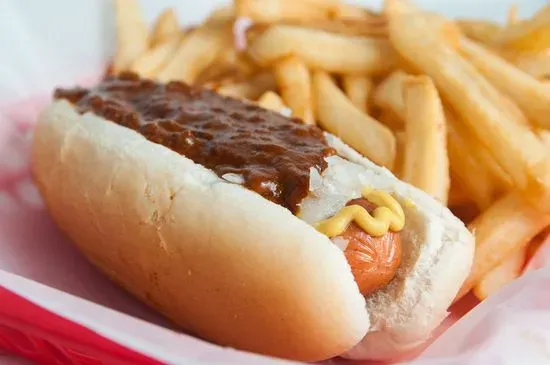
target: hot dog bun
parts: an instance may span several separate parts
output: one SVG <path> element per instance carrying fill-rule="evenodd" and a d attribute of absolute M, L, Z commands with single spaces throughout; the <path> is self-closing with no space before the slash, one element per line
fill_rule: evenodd
<path fill-rule="evenodd" d="M 161 312 L 192 333 L 221 344 L 271 355 L 307 361 L 321 360 L 347 352 L 348 357 L 388 358 L 423 339 L 438 324 L 466 276 L 473 256 L 473 239 L 460 221 L 426 194 L 396 179 L 387 170 L 377 167 L 329 134 L 329 141 L 342 155 L 355 164 L 344 161 L 340 169 L 359 169 L 369 176 L 373 187 L 395 192 L 402 200 L 411 199 L 415 206 L 406 208 L 407 222 L 403 233 L 404 257 L 397 276 L 388 287 L 364 300 L 360 293 L 342 251 L 325 236 L 287 210 L 236 184 L 226 182 L 211 171 L 168 149 L 148 141 L 137 133 L 89 113 L 81 116 L 67 101 L 56 101 L 42 114 L 35 132 L 32 170 L 37 185 L 54 220 L 88 258 L 111 278 L 137 297 Z M 309 200 L 314 205 L 323 204 L 323 194 L 318 200 Z"/>

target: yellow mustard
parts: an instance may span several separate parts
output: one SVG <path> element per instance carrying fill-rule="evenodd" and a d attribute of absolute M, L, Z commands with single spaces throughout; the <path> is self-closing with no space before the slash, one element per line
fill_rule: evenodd
<path fill-rule="evenodd" d="M 375 191 L 370 188 L 365 188 L 362 193 L 363 198 L 378 206 L 374 211 L 372 216 L 364 207 L 357 205 L 352 205 L 342 208 L 335 216 L 319 222 L 314 225 L 317 230 L 331 238 L 339 235 L 343 233 L 353 220 L 359 227 L 372 236 L 381 236 L 387 233 L 389 229 L 395 232 L 399 231 L 404 228 L 405 220 L 404 212 L 402 208 L 395 198 L 388 193 L 383 191 Z"/>

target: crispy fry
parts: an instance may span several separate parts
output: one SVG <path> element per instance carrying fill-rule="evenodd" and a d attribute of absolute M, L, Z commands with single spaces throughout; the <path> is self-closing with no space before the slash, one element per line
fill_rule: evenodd
<path fill-rule="evenodd" d="M 153 26 L 150 42 L 152 46 L 154 46 L 164 42 L 169 39 L 170 39 L 175 35 L 180 33 L 180 31 L 177 16 L 173 8 L 167 8 L 158 16 Z"/>
<path fill-rule="evenodd" d="M 478 299 L 483 300 L 495 293 L 520 276 L 522 268 L 525 263 L 526 255 L 526 246 L 524 248 L 514 251 L 497 266 L 487 273 L 473 288 L 473 292 Z"/>
<path fill-rule="evenodd" d="M 466 56 L 483 74 L 486 78 L 502 92 L 512 98 L 519 106 L 531 121 L 541 128 L 550 128 L 550 89 L 534 78 L 518 69 L 502 58 L 471 41 L 463 39 L 461 45 L 461 50 Z"/>
<path fill-rule="evenodd" d="M 530 19 L 520 21 L 503 29 L 495 35 L 492 44 L 497 47 L 508 48 L 524 51 L 541 51 L 550 47 L 550 4 L 542 8 Z"/>
<path fill-rule="evenodd" d="M 398 116 L 402 123 L 405 121 L 406 117 L 404 97 L 403 99 L 404 82 L 410 75 L 398 69 L 391 74 L 381 83 L 377 87 L 373 97 L 374 105 L 384 110 L 390 110 L 393 114 Z"/>
<path fill-rule="evenodd" d="M 515 184 L 537 203 L 547 205 L 550 180 L 550 162 L 546 158 L 545 148 L 532 131 L 520 123 L 502 107 L 503 95 L 479 73 L 472 65 L 467 62 L 449 45 L 443 40 L 438 27 L 430 22 L 430 18 L 415 10 L 404 11 L 390 7 L 389 15 L 390 35 L 392 42 L 399 52 L 433 79 L 443 97 L 448 101 L 463 121 L 473 133 L 488 149 L 502 167 L 512 178 Z"/>
<path fill-rule="evenodd" d="M 141 55 L 131 63 L 129 69 L 134 72 L 145 78 L 154 78 L 159 70 L 168 63 L 171 58 L 178 48 L 183 38 L 182 34 L 173 34 L 172 37 L 161 42 Z"/>
<path fill-rule="evenodd" d="M 479 161 L 476 156 L 465 152 L 471 150 L 468 142 L 463 133 L 456 128 L 457 124 L 448 112 L 446 118 L 448 122 L 447 126 L 448 134 L 448 142 L 447 146 L 450 163 L 451 171 L 455 179 L 464 189 L 480 209 L 483 210 L 490 206 L 498 194 L 498 188 L 494 182 L 493 178 L 487 169 L 480 165 Z"/>
<path fill-rule="evenodd" d="M 454 173 L 450 172 L 450 186 L 449 191 L 448 206 L 455 206 L 467 204 L 473 201 L 471 197 L 466 191 L 460 182 L 456 177 Z"/>
<path fill-rule="evenodd" d="M 363 76 L 345 75 L 342 80 L 342 84 L 344 91 L 352 103 L 359 109 L 365 113 L 369 114 L 369 101 L 371 92 L 373 87 L 373 82 L 367 77 Z"/>
<path fill-rule="evenodd" d="M 512 63 L 521 70 L 529 74 L 535 78 L 542 80 L 550 78 L 550 52 L 546 51 L 535 53 L 522 53 L 510 59 Z M 549 86 L 546 84 L 544 85 L 547 87 Z"/>
<path fill-rule="evenodd" d="M 515 24 L 519 22 L 518 7 L 517 3 L 510 5 L 507 15 L 507 25 L 509 26 Z"/>
<path fill-rule="evenodd" d="M 388 71 L 394 67 L 397 55 L 387 40 L 364 37 L 353 37 L 330 33 L 324 31 L 285 25 L 276 25 L 269 28 L 264 32 L 252 40 L 248 50 L 251 57 L 263 66 L 268 66 L 285 57 L 292 55 L 299 57 L 308 67 L 337 73 L 370 75 L 383 73 Z"/>
<path fill-rule="evenodd" d="M 396 145 L 396 155 L 394 165 L 392 172 L 398 177 L 401 177 L 403 166 L 404 155 L 406 151 L 405 146 L 406 148 L 406 136 L 405 131 L 395 131 Z"/>
<path fill-rule="evenodd" d="M 403 131 L 404 127 L 404 120 L 402 119 L 390 110 L 381 110 L 373 117 L 381 123 L 385 125 L 393 131 Z"/>
<path fill-rule="evenodd" d="M 345 142 L 376 163 L 392 169 L 395 158 L 395 137 L 387 127 L 357 109 L 339 88 L 327 73 L 318 70 L 313 76 L 313 89 L 315 100 L 320 101 L 315 103 L 318 120 L 323 128 L 341 138 Z"/>
<path fill-rule="evenodd" d="M 280 96 L 276 93 L 272 91 L 266 91 L 258 100 L 258 105 L 266 109 L 275 111 L 280 112 L 288 108 L 284 103 Z"/>
<path fill-rule="evenodd" d="M 404 85 L 404 95 L 406 115 L 405 131 L 406 139 L 401 178 L 405 181 L 423 190 L 437 199 L 443 204 L 447 204 L 449 185 L 450 184 L 446 137 L 446 122 L 441 101 L 432 80 L 425 76 L 417 76 L 408 78 Z"/>
<path fill-rule="evenodd" d="M 140 7 L 137 0 L 114 0 L 115 17 L 117 37 L 117 48 L 112 65 L 113 71 L 115 74 L 120 72 L 126 70 L 129 65 L 147 49 L 148 45 L 148 32 L 146 23 L 142 16 Z"/>
<path fill-rule="evenodd" d="M 547 147 L 549 156 L 550 156 L 550 130 L 539 130 L 538 133 L 539 137 Z"/>
<path fill-rule="evenodd" d="M 245 81 L 237 83 L 232 83 L 223 85 L 217 89 L 220 94 L 237 98 L 255 100 L 267 91 L 272 91 L 276 89 L 277 85 L 274 76 L 268 72 L 262 72 Z"/>
<path fill-rule="evenodd" d="M 212 64 L 226 45 L 231 43 L 231 34 L 229 31 L 230 24 L 207 22 L 191 32 L 184 40 L 168 64 L 160 70 L 157 76 L 160 81 L 180 80 L 189 83 L 194 83 L 198 76 Z"/>
<path fill-rule="evenodd" d="M 300 20 L 347 19 L 361 20 L 366 21 L 377 21 L 378 17 L 362 8 L 347 4 L 339 0 L 239 0 L 235 0 L 236 7 L 238 16 L 247 17 L 256 22 L 278 23 L 280 22 Z"/>
<path fill-rule="evenodd" d="M 315 2 L 311 2 L 306 0 L 297 1 L 293 0 L 235 0 L 236 7 L 238 16 L 243 17 L 247 17 L 256 22 L 274 23 L 274 22 L 310 19 L 325 19 L 329 17 L 329 11 L 327 7 L 315 6 Z"/>
<path fill-rule="evenodd" d="M 457 20 L 456 22 L 459 27 L 465 36 L 473 40 L 478 41 L 484 44 L 490 44 L 495 36 L 502 28 L 499 24 L 493 23 L 488 21 L 474 20 Z"/>
<path fill-rule="evenodd" d="M 311 80 L 309 72 L 305 64 L 295 57 L 291 56 L 276 63 L 273 68 L 274 75 L 280 90 L 282 98 L 291 110 L 293 115 L 303 120 L 307 124 L 314 124 L 315 122 L 313 111 L 313 105 L 311 91 Z"/>
<path fill-rule="evenodd" d="M 515 191 L 507 194 L 480 215 L 469 227 L 476 236 L 476 254 L 471 272 L 457 296 L 458 299 L 465 294 L 489 272 L 496 267 L 512 254 L 525 248 L 538 233 L 550 223 L 550 214 L 546 214 L 524 199 L 521 191 Z"/>

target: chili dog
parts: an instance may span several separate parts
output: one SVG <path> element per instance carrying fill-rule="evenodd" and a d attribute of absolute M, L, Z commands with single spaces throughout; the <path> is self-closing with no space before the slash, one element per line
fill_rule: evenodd
<path fill-rule="evenodd" d="M 129 74 L 106 79 L 94 88 L 57 89 L 54 101 L 39 118 L 33 144 L 33 177 L 52 217 L 90 261 L 127 290 L 190 332 L 217 343 L 275 356 L 310 361 L 341 355 L 352 358 L 388 359 L 423 342 L 446 315 L 446 311 L 468 273 L 473 257 L 473 238 L 463 224 L 444 207 L 423 192 L 394 178 L 388 171 L 368 161 L 337 138 L 314 127 L 257 106 L 177 82 L 161 84 Z"/>

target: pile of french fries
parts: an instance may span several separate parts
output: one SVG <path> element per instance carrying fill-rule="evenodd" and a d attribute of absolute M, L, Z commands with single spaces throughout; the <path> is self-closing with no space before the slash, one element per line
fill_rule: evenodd
<path fill-rule="evenodd" d="M 525 263 L 535 252 L 550 223 L 550 4 L 528 19 L 518 19 L 516 7 L 512 7 L 505 24 L 465 19 L 451 20 L 439 14 L 424 11 L 403 0 L 387 0 L 379 13 L 337 0 L 238 0 L 212 12 L 206 20 L 194 27 L 181 27 L 172 8 L 162 12 L 150 30 L 142 17 L 137 0 L 115 0 L 118 48 L 110 72 L 133 71 L 144 77 L 165 81 L 178 80 L 212 89 L 222 94 L 256 103 L 265 108 L 300 118 L 306 124 L 316 124 L 337 136 L 379 165 L 385 166 L 402 179 L 424 190 L 448 206 L 476 235 L 476 254 L 472 271 L 457 298 L 472 290 L 481 301 L 522 274 Z"/>

